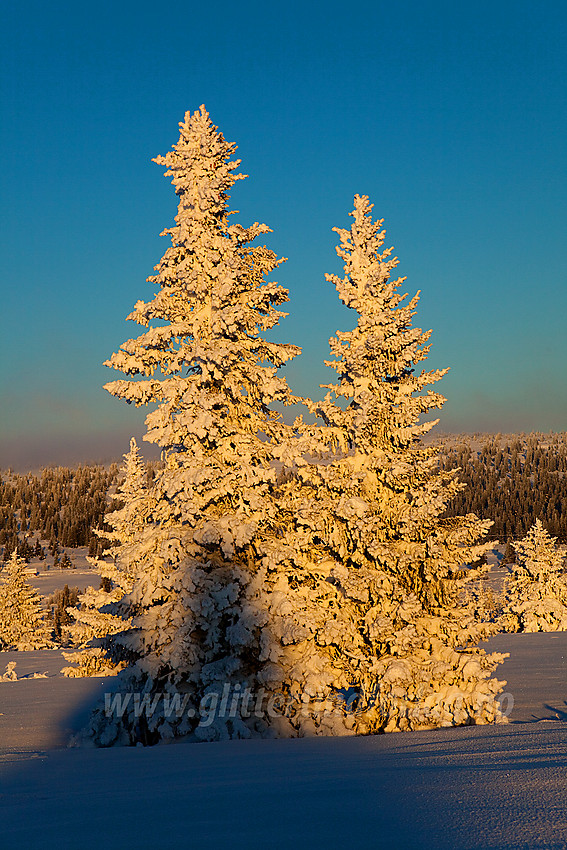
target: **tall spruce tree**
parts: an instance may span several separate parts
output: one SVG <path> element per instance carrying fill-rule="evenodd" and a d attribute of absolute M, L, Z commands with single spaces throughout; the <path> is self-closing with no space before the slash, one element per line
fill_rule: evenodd
<path fill-rule="evenodd" d="M 10 649 L 27 650 L 49 648 L 53 646 L 50 636 L 50 630 L 46 623 L 40 596 L 31 586 L 26 579 L 24 571 L 26 567 L 24 559 L 18 556 L 15 549 L 3 570 L 6 575 L 4 583 L 0 585 L 0 649 Z"/>
<path fill-rule="evenodd" d="M 565 568 L 564 555 L 556 548 L 556 539 L 547 532 L 541 520 L 537 519 L 524 539 L 514 542 L 516 561 L 511 566 L 511 574 L 505 579 L 503 612 L 499 622 L 500 629 L 511 632 L 527 632 L 567 630 L 567 572 Z"/>
<path fill-rule="evenodd" d="M 357 326 L 350 332 L 339 332 L 330 342 L 333 359 L 326 364 L 337 370 L 338 379 L 322 402 L 311 406 L 324 425 L 313 433 L 312 456 L 304 455 L 286 493 L 289 516 L 286 534 L 271 555 L 276 582 L 268 607 L 287 651 L 274 653 L 288 683 L 301 682 L 296 697 L 305 691 L 323 706 L 345 694 L 352 709 L 342 715 L 290 708 L 291 724 L 306 732 L 343 732 L 343 725 L 357 732 L 387 731 L 494 721 L 501 717 L 496 696 L 502 684 L 489 676 L 504 656 L 487 654 L 476 646 L 491 628 L 475 620 L 464 600 L 463 587 L 480 573 L 473 567 L 488 546 L 480 542 L 491 524 L 472 515 L 442 519 L 445 507 L 460 487 L 455 473 L 440 470 L 435 448 L 424 445 L 422 438 L 436 422 L 422 423 L 421 415 L 441 406 L 445 398 L 428 388 L 445 375 L 444 371 L 415 372 L 415 367 L 427 357 L 429 332 L 411 326 L 419 294 L 407 303 L 399 290 L 404 280 L 390 277 L 398 262 L 384 246 L 383 221 L 372 222 L 369 198 L 356 196 L 351 230 L 336 229 L 341 240 L 337 252 L 344 261 L 345 277 L 327 275 L 344 303 L 358 314 Z M 282 561 L 283 542 L 287 547 L 287 561 Z"/>
<path fill-rule="evenodd" d="M 228 681 L 255 688 L 258 663 L 258 635 L 267 615 L 248 601 L 257 578 L 256 538 L 277 520 L 278 510 L 273 493 L 276 476 L 274 465 L 282 446 L 283 420 L 268 407 L 274 402 L 290 403 L 291 397 L 285 381 L 276 370 L 300 351 L 296 346 L 270 343 L 261 335 L 286 315 L 277 308 L 287 300 L 287 291 L 264 278 L 282 262 L 271 250 L 251 243 L 270 228 L 257 222 L 248 228 L 229 223 L 228 200 L 232 185 L 246 175 L 236 173 L 235 145 L 226 141 L 203 107 L 180 123 L 180 139 L 171 152 L 154 160 L 167 168 L 179 200 L 175 226 L 165 231 L 172 242 L 149 281 L 158 288 L 150 302 L 138 301 L 130 318 L 146 329 L 139 337 L 125 342 L 106 364 L 136 378 L 106 384 L 108 392 L 136 405 L 156 404 L 147 417 L 147 440 L 161 446 L 164 464 L 151 484 L 152 511 L 129 549 L 138 571 L 133 587 L 119 605 L 122 615 L 132 619 L 133 630 L 115 639 L 138 660 L 124 679 L 124 687 L 142 687 L 146 693 L 183 691 L 186 709 L 182 717 L 167 718 L 159 709 L 153 712 L 144 735 L 155 738 L 191 733 L 198 722 L 198 708 L 204 695 L 220 693 Z M 128 711 L 115 726 L 101 713 L 92 720 L 100 743 L 135 740 L 141 723 Z M 251 730 L 236 718 L 214 735 L 249 735 Z"/>

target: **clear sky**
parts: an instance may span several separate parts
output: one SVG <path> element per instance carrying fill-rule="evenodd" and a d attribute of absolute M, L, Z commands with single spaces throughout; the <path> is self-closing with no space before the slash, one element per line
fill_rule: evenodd
<path fill-rule="evenodd" d="M 145 281 L 167 246 L 159 231 L 172 224 L 177 205 L 172 185 L 150 158 L 166 152 L 178 139 L 178 122 L 203 102 L 228 140 L 237 142 L 247 178 L 235 186 L 230 207 L 241 211 L 232 221 L 264 221 L 274 230 L 266 244 L 288 258 L 275 277 L 290 290 L 289 315 L 276 338 L 302 345 L 304 354 L 285 369 L 293 390 L 312 395 L 331 377 L 323 364 L 330 335 L 354 322 L 323 273 L 340 271 L 332 226 L 349 226 L 354 193 L 369 195 L 399 259 L 409 292 L 422 291 L 415 324 L 433 330 L 429 367 L 452 367 L 438 387 L 448 399 L 440 418 L 444 431 L 567 431 L 566 146 L 566 8 L 563 0 L 478 0 L 474 4 L 437 0 L 326 2 L 183 2 L 20 0 L 2 4 L 0 22 L 1 116 L 1 406 L 0 465 L 30 468 L 46 463 L 119 457 L 128 447 L 128 436 L 143 434 L 143 413 L 106 394 L 101 385 L 120 376 L 100 364 L 139 329 L 123 320 L 138 299 L 150 299 L 153 289 Z"/>

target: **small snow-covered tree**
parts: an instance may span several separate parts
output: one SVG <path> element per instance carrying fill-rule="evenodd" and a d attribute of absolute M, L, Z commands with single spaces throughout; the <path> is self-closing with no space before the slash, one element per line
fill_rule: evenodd
<path fill-rule="evenodd" d="M 339 373 L 325 400 L 310 407 L 325 423 L 312 434 L 312 453 L 297 459 L 297 474 L 289 479 L 285 502 L 288 520 L 281 540 L 267 545 L 266 560 L 273 575 L 273 589 L 267 605 L 281 644 L 272 641 L 269 652 L 287 686 L 295 689 L 295 706 L 288 712 L 293 726 L 310 733 L 387 731 L 494 721 L 501 717 L 496 696 L 503 683 L 489 677 L 503 655 L 488 655 L 476 646 L 492 627 L 477 621 L 463 599 L 463 587 L 482 572 L 473 566 L 490 544 L 480 542 L 491 524 L 472 515 L 443 519 L 446 504 L 461 487 L 454 472 L 440 470 L 435 447 L 423 445 L 422 437 L 436 422 L 422 423 L 422 414 L 443 404 L 443 397 L 430 389 L 446 372 L 414 370 L 427 357 L 429 332 L 411 326 L 419 295 L 407 302 L 399 290 L 404 279 L 390 279 L 398 261 L 383 246 L 382 221 L 372 222 L 369 198 L 356 196 L 352 228 L 337 231 L 340 237 L 339 256 L 344 260 L 345 277 L 329 276 L 344 303 L 358 314 L 357 327 L 330 340 L 333 359 L 328 364 Z M 340 714 L 312 711 L 298 703 L 306 696 L 324 706 L 340 697 L 353 701 L 357 711 Z"/>
<path fill-rule="evenodd" d="M 84 647 L 80 652 L 63 653 L 65 658 L 75 666 L 66 666 L 61 670 L 66 676 L 74 677 L 101 675 L 116 675 L 125 665 L 124 659 L 113 657 L 106 647 L 108 637 L 128 631 L 131 622 L 114 612 L 114 605 L 132 590 L 137 574 L 136 550 L 139 536 L 151 511 L 151 500 L 146 483 L 147 471 L 135 439 L 131 438 L 129 452 L 124 455 L 123 480 L 117 489 L 118 509 L 107 512 L 105 519 L 106 529 L 95 531 L 99 537 L 110 538 L 110 546 L 105 553 L 105 558 L 88 558 L 103 580 L 98 590 L 90 586 L 80 595 L 77 606 L 67 609 L 75 621 L 67 630 L 73 642 Z"/>
<path fill-rule="evenodd" d="M 511 632 L 527 632 L 567 630 L 567 575 L 563 554 L 556 548 L 556 538 L 550 535 L 538 518 L 523 540 L 515 541 L 516 561 L 510 565 L 511 573 L 505 580 L 504 587 L 503 613 L 499 621 L 500 629 Z"/>
<path fill-rule="evenodd" d="M 0 586 L 0 648 L 7 649 L 27 650 L 49 648 L 53 646 L 50 636 L 50 630 L 46 624 L 40 596 L 31 586 L 26 579 L 24 571 L 26 567 L 25 561 L 14 550 L 4 569 L 5 581 Z"/>
<path fill-rule="evenodd" d="M 133 630 L 113 639 L 138 659 L 123 685 L 153 691 L 182 691 L 189 701 L 184 716 L 170 721 L 157 709 L 149 721 L 149 736 L 164 737 L 192 733 L 198 722 L 198 707 L 204 695 L 218 696 L 227 682 L 243 687 L 256 687 L 259 661 L 257 645 L 267 614 L 252 602 L 259 572 L 255 542 L 277 519 L 279 509 L 273 495 L 276 478 L 275 466 L 286 425 L 270 408 L 272 402 L 290 403 L 291 397 L 285 381 L 276 370 L 299 351 L 296 346 L 268 342 L 262 335 L 285 315 L 277 308 L 287 300 L 287 291 L 265 277 L 282 262 L 271 250 L 251 243 L 270 228 L 256 223 L 247 228 L 229 223 L 228 200 L 232 185 L 246 175 L 236 173 L 235 145 L 226 142 L 203 107 L 180 123 L 180 138 L 171 152 L 154 160 L 166 167 L 180 201 L 175 226 L 165 231 L 172 242 L 149 281 L 158 288 L 152 300 L 138 303 L 129 318 L 146 329 L 140 336 L 125 343 L 106 363 L 132 377 L 106 384 L 110 393 L 136 405 L 156 404 L 148 415 L 146 440 L 160 445 L 164 463 L 151 485 L 152 510 L 128 550 L 137 570 L 132 590 L 117 604 L 123 616 L 132 619 Z M 101 714 L 93 720 L 100 743 L 135 739 L 137 719 L 126 711 L 119 727 Z M 227 729 L 208 729 L 204 735 L 249 735 L 256 718 L 245 724 L 234 718 L 223 721 Z"/>

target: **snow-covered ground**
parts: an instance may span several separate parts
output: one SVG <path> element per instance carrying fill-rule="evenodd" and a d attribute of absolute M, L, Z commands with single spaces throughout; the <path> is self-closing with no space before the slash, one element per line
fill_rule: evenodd
<path fill-rule="evenodd" d="M 77 587 L 82 592 L 89 586 L 99 587 L 100 583 L 100 575 L 92 570 L 69 569 L 61 570 L 56 570 L 52 569 L 46 572 L 41 572 L 37 575 L 30 575 L 26 576 L 27 580 L 33 587 L 37 589 L 42 596 L 46 597 L 61 589 L 67 584 L 70 588 Z"/>
<path fill-rule="evenodd" d="M 0 673 L 12 659 L 20 676 L 46 671 L 49 678 L 0 683 L 0 846 L 5 850 L 54 850 L 198 848 L 335 848 L 352 847 L 385 848 L 565 848 L 567 844 L 567 726 L 566 681 L 567 633 L 498 636 L 490 641 L 491 648 L 513 653 L 496 675 L 509 681 L 505 689 L 515 697 L 509 725 L 435 730 L 361 738 L 247 741 L 101 750 L 63 748 L 70 732 L 78 727 L 98 695 L 108 689 L 113 680 L 67 680 L 57 675 L 62 662 L 60 652 L 0 653 Z"/>
<path fill-rule="evenodd" d="M 66 747 L 73 733 L 79 730 L 86 719 L 93 704 L 110 686 L 108 679 L 71 679 L 61 676 L 61 667 L 68 665 L 59 649 L 22 652 L 0 652 L 0 676 L 4 673 L 9 662 L 16 662 L 15 672 L 18 676 L 18 682 L 0 682 L 0 755 L 7 750 L 19 752 L 27 751 L 31 752 Z M 46 674 L 47 678 L 30 678 L 35 674 Z"/>
<path fill-rule="evenodd" d="M 454 729 L 351 739 L 314 739 L 237 742 L 103 750 L 61 750 L 35 755 L 5 754 L 0 760 L 4 788 L 0 797 L 1 846 L 7 850 L 71 850 L 103 848 L 111 850 L 164 850 L 168 848 L 274 848 L 390 848 L 397 850 L 421 848 L 565 848 L 567 840 L 565 809 L 565 779 L 567 762 L 566 723 Z"/>
<path fill-rule="evenodd" d="M 29 571 L 26 576 L 27 581 L 39 592 L 41 596 L 46 597 L 63 588 L 66 584 L 70 587 L 77 587 L 82 592 L 89 586 L 99 587 L 101 579 L 99 574 L 91 566 L 87 560 L 88 550 L 85 546 L 73 548 L 67 547 L 65 551 L 71 559 L 74 568 L 66 569 L 54 568 L 52 563 L 53 559 L 49 554 L 43 561 L 36 557 L 31 558 L 27 567 Z M 4 565 L 0 563 L 0 574 Z M 44 548 L 47 546 L 47 542 L 43 540 Z M 32 573 L 35 569 L 37 574 Z"/>

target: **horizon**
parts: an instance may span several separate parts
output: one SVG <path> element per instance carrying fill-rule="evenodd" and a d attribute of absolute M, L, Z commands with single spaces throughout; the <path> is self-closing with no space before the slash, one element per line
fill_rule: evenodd
<path fill-rule="evenodd" d="M 133 434 L 146 455 L 149 444 L 141 440 L 145 413 L 108 396 L 101 385 L 122 375 L 100 365 L 138 330 L 124 319 L 137 300 L 152 298 L 146 279 L 168 246 L 158 234 L 173 223 L 177 201 L 169 181 L 150 159 L 171 149 L 184 113 L 204 103 L 227 140 L 236 143 L 246 179 L 235 186 L 229 205 L 239 223 L 265 222 L 273 231 L 264 242 L 287 260 L 272 276 L 290 291 L 287 313 L 270 338 L 302 346 L 304 352 L 283 370 L 294 393 L 316 397 L 327 380 L 328 337 L 351 327 L 353 319 L 324 278 L 326 272 L 342 274 L 332 227 L 348 227 L 354 193 L 368 195 L 384 225 L 410 296 L 422 290 L 413 325 L 433 331 L 425 370 L 451 367 L 437 388 L 448 399 L 442 410 L 430 413 L 445 433 L 563 433 L 567 428 L 566 254 L 563 227 L 566 209 L 564 75 L 566 9 L 556 1 L 545 3 L 536 16 L 528 2 L 480 3 L 470 10 L 435 0 L 426 6 L 411 0 L 395 8 L 363 2 L 345 18 L 337 4 L 328 5 L 324 19 L 316 9 L 292 3 L 267 8 L 249 0 L 240 7 L 238 20 L 222 23 L 232 7 L 194 8 L 172 1 L 167 19 L 156 18 L 150 3 L 127 0 L 118 8 L 102 0 L 96 16 L 65 0 L 46 6 L 35 0 L 4 9 L 2 60 L 7 84 L 1 94 L 4 199 L 2 229 L 3 283 L 0 467 L 36 467 L 123 456 Z"/>
<path fill-rule="evenodd" d="M 83 448 L 82 440 L 78 439 L 74 447 L 70 449 L 67 443 L 51 443 L 48 449 L 53 459 L 48 461 L 40 460 L 46 453 L 45 445 L 38 446 L 34 455 L 34 448 L 18 445 L 13 447 L 14 462 L 6 465 L 0 464 L 0 477 L 5 473 L 19 475 L 39 475 L 45 469 L 62 467 L 72 469 L 82 466 L 100 466 L 107 467 L 115 463 L 121 466 L 126 451 L 115 453 L 114 441 L 108 444 L 101 443 L 89 454 L 82 454 Z M 510 443 L 517 439 L 527 439 L 532 436 L 542 439 L 557 437 L 567 438 L 567 431 L 519 431 L 515 432 L 477 431 L 445 432 L 436 426 L 423 438 L 426 445 L 432 442 L 440 445 L 464 442 L 486 444 L 493 440 L 504 441 Z M 134 435 L 141 455 L 145 463 L 161 461 L 161 451 L 159 447 L 143 440 L 143 435 Z M 131 436 L 127 437 L 128 444 Z"/>

